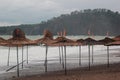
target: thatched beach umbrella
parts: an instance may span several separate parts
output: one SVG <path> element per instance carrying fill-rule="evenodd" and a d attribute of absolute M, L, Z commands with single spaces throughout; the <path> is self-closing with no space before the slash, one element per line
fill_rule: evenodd
<path fill-rule="evenodd" d="M 97 44 L 103 45 L 116 41 L 113 39 L 108 37 L 104 37 L 106 38 L 96 41 L 99 43 Z"/>
<path fill-rule="evenodd" d="M 102 45 L 106 45 L 106 44 L 114 42 L 115 40 L 108 37 L 106 37 L 103 39 L 98 41 L 98 43 Z M 107 67 L 109 67 L 109 46 L 107 46 Z"/>
<path fill-rule="evenodd" d="M 74 41 L 63 36 L 59 36 L 61 37 L 57 37 L 57 38 L 53 40 L 55 41 L 54 44 L 51 45 L 58 46 L 60 47 L 61 45 L 61 51 L 62 49 L 61 53 L 62 51 L 62 58 L 64 57 L 63 54 L 63 47 L 64 45 L 69 46 L 75 46 L 76 44 Z M 64 69 L 64 65 L 63 63 L 63 67 Z M 64 61 L 61 62 L 64 63 Z M 59 49 L 60 49 L 60 48 L 59 47 Z M 59 52 L 59 54 L 60 54 L 60 53 Z M 62 60 L 63 60 L 64 59 L 62 59 Z"/>
<path fill-rule="evenodd" d="M 74 41 L 65 37 L 61 37 L 63 36 L 59 37 L 58 36 L 55 40 L 54 38 L 54 42 L 50 45 L 55 46 L 60 46 L 58 45 L 62 46 L 66 45 L 67 46 L 77 46 L 78 44 Z"/>
<path fill-rule="evenodd" d="M 83 40 L 85 41 L 83 43 L 86 45 L 88 45 L 88 49 L 89 59 L 89 71 L 91 66 L 91 62 L 90 59 L 91 61 L 90 54 L 91 56 L 90 51 L 90 45 L 92 45 L 92 64 L 94 60 L 93 54 L 94 56 L 93 49 L 93 45 L 95 45 L 97 41 L 91 38 L 87 38 Z"/>
<path fill-rule="evenodd" d="M 34 41 L 37 42 L 39 44 L 44 44 L 44 45 L 46 49 L 45 53 L 46 51 L 45 56 L 45 64 L 44 62 L 45 68 L 45 72 L 47 72 L 47 65 L 48 59 L 47 61 L 48 50 L 48 46 L 52 45 L 50 44 L 54 42 L 52 33 L 48 30 L 44 30 L 44 31 L 43 35 L 44 34 L 43 38 L 41 38 Z"/>
<path fill-rule="evenodd" d="M 61 47 L 64 47 L 64 56 L 62 56 L 62 62 L 63 62 L 64 70 L 65 70 L 65 75 L 67 74 L 67 66 L 66 66 L 66 61 L 68 61 L 66 60 L 66 46 L 75 46 L 75 45 L 78 45 L 77 43 L 75 43 L 76 42 L 70 39 L 67 38 L 66 37 L 63 37 L 63 36 L 59 37 L 55 39 L 56 42 L 53 43 L 52 45 L 54 45 L 54 46 L 61 46 Z M 63 49 L 62 50 L 63 50 Z M 63 51 L 62 51 L 63 52 Z M 63 54 L 62 55 L 63 55 Z"/>
<path fill-rule="evenodd" d="M 0 43 L 7 41 L 4 39 L 4 38 L 0 37 Z"/>
<path fill-rule="evenodd" d="M 37 42 L 39 44 L 44 44 L 46 49 L 45 52 L 46 52 L 45 55 L 45 63 L 44 61 L 45 68 L 45 72 L 47 72 L 47 64 L 48 60 L 47 62 L 48 49 L 48 45 L 52 43 L 53 41 L 53 39 L 52 38 L 48 38 L 50 37 L 46 35 L 47 36 L 45 36 L 42 38 L 35 40 L 35 42 Z"/>
<path fill-rule="evenodd" d="M 107 64 L 108 68 L 110 63 L 109 60 L 109 46 L 120 46 L 120 41 L 117 41 L 113 42 L 106 44 L 107 48 L 107 53 L 108 58 L 107 61 L 108 59 Z"/>
<path fill-rule="evenodd" d="M 13 33 L 13 37 L 7 40 L 7 43 L 9 43 L 4 46 L 15 47 L 16 47 L 17 53 L 17 75 L 19 78 L 19 60 L 18 51 L 18 47 L 21 47 L 27 45 L 33 45 L 37 43 L 33 41 L 26 38 L 25 35 L 25 33 L 20 29 L 18 28 L 14 30 Z"/>
<path fill-rule="evenodd" d="M 83 43 L 84 41 L 84 39 L 77 39 L 76 42 L 78 42 Z"/>
<path fill-rule="evenodd" d="M 7 44 L 7 40 L 3 39 L 5 38 L 0 37 L 0 45 L 3 46 Z"/>
<path fill-rule="evenodd" d="M 76 39 L 76 43 L 78 43 L 79 49 L 79 67 L 81 64 L 81 45 L 83 44 L 84 40 L 82 39 L 78 39 L 77 41 Z"/>
<path fill-rule="evenodd" d="M 43 34 L 44 34 L 43 38 L 42 38 L 35 40 L 37 43 L 44 44 L 49 44 L 53 42 L 53 35 L 50 31 L 46 29 L 47 30 L 44 30 Z"/>
<path fill-rule="evenodd" d="M 120 41 L 116 41 L 106 44 L 108 46 L 120 46 Z"/>
<path fill-rule="evenodd" d="M 119 35 L 115 37 L 114 36 L 113 40 L 118 41 L 120 41 L 120 35 Z"/>
<path fill-rule="evenodd" d="M 0 37 L 0 46 L 3 46 L 9 43 L 6 42 L 8 41 L 4 39 L 5 38 Z"/>

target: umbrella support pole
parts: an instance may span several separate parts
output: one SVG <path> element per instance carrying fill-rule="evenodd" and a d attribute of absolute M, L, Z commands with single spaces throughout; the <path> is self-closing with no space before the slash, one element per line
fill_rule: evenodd
<path fill-rule="evenodd" d="M 108 69 L 110 65 L 109 58 L 109 46 L 107 46 L 107 65 Z"/>
<path fill-rule="evenodd" d="M 27 65 L 28 63 L 28 44 L 27 47 L 27 56 L 26 54 L 27 58 Z"/>
<path fill-rule="evenodd" d="M 47 58 L 48 50 L 48 46 L 46 46 L 46 50 L 45 61 L 45 72 L 47 72 Z"/>
<path fill-rule="evenodd" d="M 25 62 L 25 59 L 24 61 L 20 63 L 17 65 L 13 66 L 6 70 L 6 72 L 7 72 L 15 68 L 19 65 Z"/>
<path fill-rule="evenodd" d="M 10 54 L 10 47 L 9 45 L 8 56 L 7 66 L 9 66 Z"/>
<path fill-rule="evenodd" d="M 90 61 L 91 63 L 90 58 L 90 45 L 88 45 L 88 53 L 89 57 L 88 55 L 89 60 L 88 58 L 89 69 L 89 71 L 91 66 Z"/>
<path fill-rule="evenodd" d="M 81 64 L 81 46 L 79 46 L 79 67 Z"/>
<path fill-rule="evenodd" d="M 64 59 L 63 50 L 63 46 L 61 46 L 62 56 L 62 66 L 64 70 Z"/>
<path fill-rule="evenodd" d="M 19 77 L 19 60 L 18 49 L 18 45 L 16 51 L 17 49 L 17 77 Z"/>
<path fill-rule="evenodd" d="M 64 46 L 64 50 L 65 60 L 65 75 L 67 75 L 67 71 L 66 60 L 66 46 Z"/>
<path fill-rule="evenodd" d="M 61 65 L 61 57 L 60 46 L 59 47 L 59 59 Z"/>
<path fill-rule="evenodd" d="M 93 48 L 94 50 L 93 46 L 92 44 L 92 65 L 94 61 L 94 59 L 93 54 L 94 56 Z"/>
<path fill-rule="evenodd" d="M 24 59 L 23 57 L 24 55 L 23 54 L 24 50 L 24 46 L 22 46 L 22 63 Z M 22 70 L 23 68 L 23 62 L 22 64 Z"/>

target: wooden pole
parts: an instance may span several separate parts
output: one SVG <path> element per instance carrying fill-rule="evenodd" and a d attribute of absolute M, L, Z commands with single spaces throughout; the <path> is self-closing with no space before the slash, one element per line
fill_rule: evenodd
<path fill-rule="evenodd" d="M 89 58 L 88 56 L 89 60 L 88 58 L 89 69 L 89 71 L 91 66 L 90 61 L 90 45 L 88 45 L 88 52 Z"/>
<path fill-rule="evenodd" d="M 47 58 L 48 50 L 48 46 L 46 44 L 46 50 L 45 61 L 45 72 L 47 72 Z"/>
<path fill-rule="evenodd" d="M 10 54 L 10 47 L 9 45 L 8 56 L 7 66 L 9 66 Z"/>
<path fill-rule="evenodd" d="M 65 75 L 67 75 L 67 71 L 66 60 L 66 46 L 64 46 L 64 50 L 65 58 Z"/>
<path fill-rule="evenodd" d="M 19 77 L 19 60 L 18 49 L 18 45 L 16 51 L 17 49 L 17 77 Z"/>
<path fill-rule="evenodd" d="M 27 65 L 28 63 L 28 44 L 27 47 L 27 56 L 26 54 L 27 58 Z"/>
<path fill-rule="evenodd" d="M 59 59 L 61 65 L 61 55 L 60 48 L 60 44 L 59 47 Z"/>
<path fill-rule="evenodd" d="M 16 65 L 13 66 L 6 70 L 6 72 L 7 72 L 17 67 L 17 65 L 19 65 L 23 63 L 24 62 L 26 61 L 24 59 L 24 61 Z"/>
<path fill-rule="evenodd" d="M 94 53 L 93 49 L 94 49 L 92 44 L 92 64 L 94 61 Z"/>
<path fill-rule="evenodd" d="M 81 46 L 79 46 L 79 67 L 81 64 Z"/>
<path fill-rule="evenodd" d="M 62 66 L 64 70 L 64 59 L 63 50 L 63 46 L 61 46 L 62 54 Z"/>
<path fill-rule="evenodd" d="M 109 46 L 107 46 L 107 66 L 109 69 Z"/>
<path fill-rule="evenodd" d="M 23 54 L 24 50 L 24 46 L 22 46 L 22 63 L 24 59 L 23 57 L 24 55 Z M 22 64 L 22 70 L 23 68 L 23 62 Z"/>

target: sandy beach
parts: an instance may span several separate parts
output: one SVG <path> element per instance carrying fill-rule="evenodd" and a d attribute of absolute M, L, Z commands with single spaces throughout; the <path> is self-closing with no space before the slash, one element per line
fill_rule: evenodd
<path fill-rule="evenodd" d="M 45 73 L 44 59 L 45 48 L 43 47 L 30 47 L 29 50 L 30 50 L 29 57 L 29 64 L 24 63 L 24 68 L 22 69 L 20 64 L 20 78 L 17 78 L 16 71 L 17 73 L 16 68 L 15 68 L 8 72 L 4 72 L 8 69 L 14 65 L 15 65 L 15 60 L 16 56 L 14 55 L 15 53 L 11 55 L 11 61 L 10 66 L 1 66 L 0 71 L 1 69 L 0 80 L 116 80 L 114 79 L 119 80 L 119 74 L 120 68 L 119 70 L 120 65 L 119 63 L 120 59 L 119 55 L 119 47 L 111 47 L 110 50 L 110 64 L 111 64 L 110 68 L 107 68 L 107 62 L 106 47 L 104 46 L 97 46 L 96 44 L 94 52 L 94 63 L 91 62 L 91 70 L 88 70 L 88 55 L 87 46 L 83 46 L 82 49 L 82 64 L 80 67 L 79 64 L 78 51 L 78 47 L 67 47 L 67 72 L 68 70 L 66 77 L 64 74 L 64 68 L 63 70 L 61 63 L 60 65 L 59 59 L 58 48 L 56 47 L 51 47 L 49 48 L 48 67 L 48 71 L 49 72 Z M 33 49 L 36 52 L 34 53 L 33 54 Z M 5 56 L 8 54 L 5 52 L 6 54 L 4 54 Z M 4 60 L 4 64 L 6 61 L 7 60 Z M 41 53 L 43 54 L 39 54 L 40 53 L 41 50 Z M 14 50 L 13 48 L 12 53 Z M 39 49 L 40 51 L 38 51 Z M 39 55 L 38 57 L 38 53 Z M 2 59 L 4 59 L 3 57 Z M 20 60 L 21 62 L 21 59 Z M 14 64 L 11 64 L 12 63 Z"/>
<path fill-rule="evenodd" d="M 30 76 L 23 77 L 17 78 L 12 78 L 12 80 L 120 80 L 120 70 L 119 66 L 120 68 L 120 63 L 115 63 L 117 64 L 111 64 L 109 68 L 105 65 L 94 66 L 93 65 L 89 71 L 87 67 L 83 68 L 78 68 L 69 70 L 67 73 L 67 75 L 64 75 L 64 71 L 59 71 L 49 72 L 45 74 Z"/>

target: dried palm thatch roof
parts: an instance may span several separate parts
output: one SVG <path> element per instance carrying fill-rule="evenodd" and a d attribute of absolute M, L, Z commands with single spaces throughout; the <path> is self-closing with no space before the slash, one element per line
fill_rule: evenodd
<path fill-rule="evenodd" d="M 105 45 L 108 46 L 115 46 L 113 45 L 117 46 L 116 45 L 120 46 L 120 41 L 114 41 L 116 42 L 112 42 Z"/>
<path fill-rule="evenodd" d="M 52 40 L 53 40 L 53 35 L 51 31 L 50 33 L 50 31 L 46 29 L 45 31 L 44 29 L 44 38 L 48 38 Z"/>
<path fill-rule="evenodd" d="M 74 41 L 65 37 L 56 37 L 58 38 L 54 39 L 55 41 L 60 42 L 66 42 L 71 43 L 69 42 L 74 42 Z"/>
<path fill-rule="evenodd" d="M 16 28 L 13 32 L 12 38 L 11 38 L 6 41 L 9 43 L 5 45 L 8 46 L 17 46 L 28 45 L 32 45 L 36 44 L 36 42 L 26 38 L 25 35 L 25 34 L 21 29 L 17 28 Z"/>
<path fill-rule="evenodd" d="M 49 44 L 54 43 L 54 40 L 46 37 L 44 38 L 43 38 L 35 40 L 35 42 L 43 44 Z"/>
<path fill-rule="evenodd" d="M 0 37 L 0 41 L 6 41 L 4 38 Z"/>
<path fill-rule="evenodd" d="M 115 37 L 114 36 L 113 40 L 118 41 L 120 41 L 120 35 L 119 35 Z"/>
<path fill-rule="evenodd" d="M 103 45 L 116 41 L 108 37 L 105 37 L 105 38 L 98 41 L 98 43 Z"/>
<path fill-rule="evenodd" d="M 77 46 L 79 44 L 74 41 L 65 37 L 61 37 L 63 36 L 59 37 L 58 36 L 55 40 L 54 38 L 54 43 L 50 44 L 53 46 Z"/>
<path fill-rule="evenodd" d="M 3 39 L 5 38 L 0 37 L 0 45 L 3 46 L 7 44 L 7 40 Z"/>
<path fill-rule="evenodd" d="M 53 38 L 53 34 L 48 30 L 44 30 L 44 34 L 43 32 L 44 36 L 45 37 L 35 40 L 37 43 L 45 44 L 49 44 L 53 42 L 54 41 Z"/>
<path fill-rule="evenodd" d="M 77 39 L 76 42 L 78 42 L 83 43 L 84 41 L 84 39 Z"/>
<path fill-rule="evenodd" d="M 94 39 L 90 38 L 86 38 L 86 40 L 85 38 L 83 43 L 87 45 L 88 44 L 96 44 L 97 41 Z"/>

